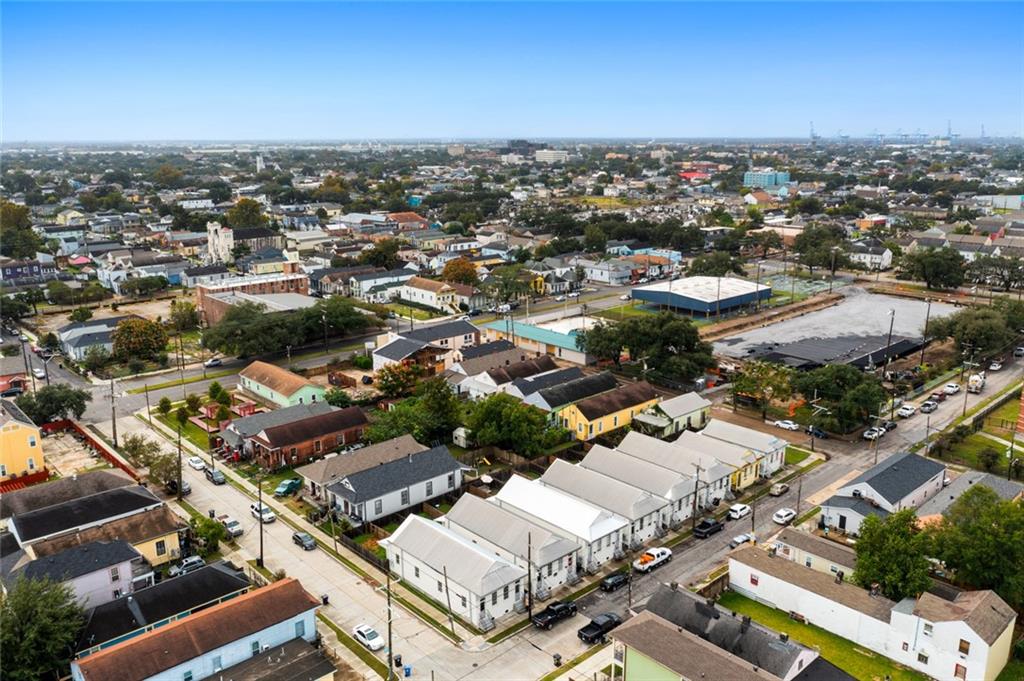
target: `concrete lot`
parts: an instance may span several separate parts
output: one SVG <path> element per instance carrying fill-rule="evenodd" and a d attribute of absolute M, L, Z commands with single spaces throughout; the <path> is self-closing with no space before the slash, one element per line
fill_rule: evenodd
<path fill-rule="evenodd" d="M 922 335 L 928 305 L 922 301 L 868 293 L 862 289 L 850 286 L 841 290 L 847 299 L 836 305 L 714 342 L 715 352 L 739 358 L 745 356 L 747 349 L 769 343 L 788 343 L 810 338 L 829 338 L 849 335 L 854 332 L 858 335 L 883 335 L 888 333 L 890 320 L 888 310 L 895 310 L 893 334 L 915 337 Z M 956 307 L 940 303 L 932 303 L 930 315 L 932 319 L 948 315 L 955 311 Z"/>
<path fill-rule="evenodd" d="M 77 439 L 71 434 L 67 432 L 60 432 L 46 437 L 42 440 L 42 444 L 47 468 L 65 477 L 88 470 L 94 470 L 100 467 L 111 467 L 84 442 Z"/>

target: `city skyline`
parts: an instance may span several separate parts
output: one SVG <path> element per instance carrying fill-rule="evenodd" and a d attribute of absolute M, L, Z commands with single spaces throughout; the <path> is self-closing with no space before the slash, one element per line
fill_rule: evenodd
<path fill-rule="evenodd" d="M 598 139 L 807 139 L 811 120 L 821 138 L 945 134 L 948 125 L 963 138 L 1021 136 L 1024 125 L 1024 38 L 1018 30 L 1024 11 L 1016 4 L 696 4 L 367 4 L 191 3 L 181 4 L 4 4 L 3 49 L 4 143 L 220 140 L 442 140 L 527 138 Z M 650 27 L 682 27 L 660 38 Z"/>

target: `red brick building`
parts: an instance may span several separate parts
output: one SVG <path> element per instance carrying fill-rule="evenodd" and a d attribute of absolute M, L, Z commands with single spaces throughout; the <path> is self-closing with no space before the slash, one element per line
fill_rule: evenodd
<path fill-rule="evenodd" d="M 264 468 L 274 469 L 289 465 L 298 465 L 330 452 L 339 447 L 360 441 L 369 422 L 361 408 L 354 406 L 308 417 L 285 424 L 265 428 L 252 438 L 254 459 Z"/>
<path fill-rule="evenodd" d="M 195 291 L 195 304 L 207 324 L 215 324 L 225 312 L 228 306 L 210 296 L 214 294 L 241 293 L 254 295 L 291 293 L 309 296 L 309 279 L 306 274 L 287 270 L 283 273 L 238 277 L 212 283 L 197 285 Z M 295 266 L 294 262 L 285 265 Z"/>

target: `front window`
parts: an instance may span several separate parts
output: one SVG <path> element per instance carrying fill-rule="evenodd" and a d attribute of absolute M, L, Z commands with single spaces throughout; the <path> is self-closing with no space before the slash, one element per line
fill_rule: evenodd
<path fill-rule="evenodd" d="M 406 507 L 409 503 L 409 490 L 402 490 L 401 495 L 401 504 Z"/>
<path fill-rule="evenodd" d="M 35 447 L 37 443 L 36 440 L 35 436 L 29 436 L 29 446 L 31 447 Z"/>
<path fill-rule="evenodd" d="M 166 544 L 165 540 L 160 540 L 156 542 L 155 548 L 157 555 L 166 555 Z"/>
<path fill-rule="evenodd" d="M 27 460 L 27 465 L 29 470 L 34 470 L 35 468 L 35 463 L 34 458 L 30 457 Z"/>
<path fill-rule="evenodd" d="M 455 485 L 455 474 L 453 473 L 449 473 L 447 479 L 448 483 L 448 487 L 449 489 L 453 489 Z"/>
<path fill-rule="evenodd" d="M 427 481 L 426 484 L 426 494 L 428 497 L 432 496 L 433 492 L 433 485 L 432 481 Z"/>
<path fill-rule="evenodd" d="M 751 574 L 749 578 L 750 584 L 756 586 L 758 585 L 759 581 L 759 576 L 754 574 Z"/>
<path fill-rule="evenodd" d="M 300 620 L 295 622 L 295 634 L 296 638 L 305 638 L 305 620 Z"/>
<path fill-rule="evenodd" d="M 959 640 L 959 653 L 962 655 L 969 655 L 970 651 L 970 642 L 963 639 Z"/>
<path fill-rule="evenodd" d="M 958 664 L 955 665 L 954 677 L 958 679 L 967 679 L 967 671 L 965 666 Z"/>
<path fill-rule="evenodd" d="M 251 643 L 251 652 L 253 656 L 257 655 L 260 651 L 260 645 L 258 640 L 253 640 Z"/>
<path fill-rule="evenodd" d="M 110 573 L 111 581 L 115 582 L 119 581 L 119 567 L 114 567 L 110 569 Z"/>
<path fill-rule="evenodd" d="M 933 632 L 933 625 L 930 623 L 924 623 L 923 630 L 924 635 L 931 636 Z"/>
<path fill-rule="evenodd" d="M 919 663 L 927 665 L 928 663 L 928 655 L 922 652 L 918 654 L 917 659 Z"/>
<path fill-rule="evenodd" d="M 377 516 L 382 515 L 382 500 L 377 499 L 374 503 L 374 511 Z"/>
<path fill-rule="evenodd" d="M 491 595 L 491 599 L 492 605 L 497 605 L 497 592 L 493 592 Z"/>

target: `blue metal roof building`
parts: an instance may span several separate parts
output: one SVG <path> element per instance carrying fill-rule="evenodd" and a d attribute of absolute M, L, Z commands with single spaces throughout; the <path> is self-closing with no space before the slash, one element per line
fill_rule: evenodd
<path fill-rule="evenodd" d="M 634 288 L 632 292 L 633 299 L 652 305 L 707 316 L 754 304 L 771 298 L 772 290 L 770 286 L 737 278 L 696 276 L 668 281 L 662 281 L 646 286 Z"/>

